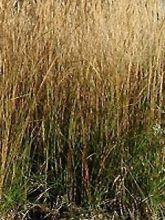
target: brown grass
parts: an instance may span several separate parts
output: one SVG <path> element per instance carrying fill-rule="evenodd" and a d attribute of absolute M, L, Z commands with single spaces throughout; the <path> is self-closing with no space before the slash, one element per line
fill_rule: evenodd
<path fill-rule="evenodd" d="M 24 1 L 19 11 L 14 6 L 14 1 L 2 1 L 0 16 L 0 125 L 0 194 L 1 200 L 10 193 L 15 186 L 23 188 L 23 194 L 27 199 L 27 191 L 36 187 L 39 181 L 45 190 L 56 185 L 58 193 L 53 191 L 50 193 L 56 198 L 57 194 L 67 195 L 68 200 L 80 204 L 84 200 L 91 204 L 95 202 L 97 194 L 101 195 L 110 188 L 114 191 L 114 197 L 126 206 L 124 198 L 133 197 L 134 203 L 139 196 L 142 201 L 148 201 L 141 213 L 151 213 L 157 215 L 157 207 L 162 206 L 162 201 L 157 203 L 163 195 L 164 147 L 163 129 L 164 121 L 164 108 L 165 36 L 165 25 L 162 11 L 158 1 L 127 0 L 103 1 L 87 1 L 83 0 L 61 1 L 46 0 L 42 2 Z M 152 129 L 156 125 L 161 125 L 155 137 Z M 32 184 L 34 175 L 36 184 Z"/>

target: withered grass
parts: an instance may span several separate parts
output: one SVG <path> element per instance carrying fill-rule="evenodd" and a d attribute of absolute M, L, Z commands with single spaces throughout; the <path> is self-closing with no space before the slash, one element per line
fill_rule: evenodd
<path fill-rule="evenodd" d="M 134 220 L 138 215 L 146 219 L 157 219 L 163 215 L 165 194 L 164 195 L 165 182 L 164 167 L 165 153 L 164 149 L 165 103 L 165 24 L 162 11 L 158 1 L 127 0 L 103 1 L 88 1 L 84 0 L 60 1 L 47 0 L 34 2 L 25 0 L 19 9 L 12 0 L 2 1 L 0 13 L 0 153 L 0 194 L 2 202 L 2 210 L 16 206 L 21 203 L 25 203 L 31 199 L 44 202 L 55 202 L 59 196 L 78 205 L 88 205 L 93 206 L 97 203 L 106 208 L 111 202 L 116 201 L 113 211 L 117 211 L 120 215 L 130 214 Z M 37 199 L 28 195 L 37 188 L 41 188 L 41 192 L 37 195 Z"/>

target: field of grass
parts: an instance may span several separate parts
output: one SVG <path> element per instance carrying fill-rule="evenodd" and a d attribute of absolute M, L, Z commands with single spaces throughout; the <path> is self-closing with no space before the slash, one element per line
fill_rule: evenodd
<path fill-rule="evenodd" d="M 0 218 L 7 220 L 6 214 L 18 212 L 26 220 L 33 207 L 43 206 L 50 209 L 58 211 L 66 206 L 74 209 L 103 210 L 115 219 L 123 219 L 156 220 L 165 218 L 165 19 L 159 1 L 149 0 L 104 0 L 74 0 L 70 1 L 58 0 L 24 0 L 20 6 L 11 0 L 4 0 L 0 6 Z"/>

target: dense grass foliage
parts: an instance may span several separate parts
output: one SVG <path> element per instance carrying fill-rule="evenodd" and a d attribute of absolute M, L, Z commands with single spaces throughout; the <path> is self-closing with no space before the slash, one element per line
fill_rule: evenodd
<path fill-rule="evenodd" d="M 165 136 L 165 77 L 165 24 L 161 7 L 158 1 L 132 0 L 98 1 L 74 0 L 70 1 L 38 0 L 36 2 L 23 0 L 21 7 L 8 0 L 2 2 L 0 13 L 0 173 L 0 213 L 16 208 L 20 209 L 28 203 L 47 204 L 52 207 L 61 202 L 72 203 L 81 206 L 107 209 L 112 215 L 116 213 L 120 216 L 130 215 L 130 219 L 160 219 L 164 217 L 165 199 Z"/>

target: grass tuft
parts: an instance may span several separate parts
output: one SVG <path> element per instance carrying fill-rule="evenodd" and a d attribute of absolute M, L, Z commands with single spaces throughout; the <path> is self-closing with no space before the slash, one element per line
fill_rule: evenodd
<path fill-rule="evenodd" d="M 21 4 L 9 0 L 2 2 L 0 14 L 0 155 L 0 207 L 1 215 L 17 207 L 21 210 L 29 203 L 47 204 L 50 208 L 55 206 L 57 208 L 63 203 L 96 209 L 104 209 L 114 217 L 117 212 L 118 217 L 128 216 L 132 219 L 162 219 L 165 214 L 165 196 L 164 192 L 165 184 L 165 119 L 164 115 L 165 93 L 165 28 L 163 7 L 159 1 L 126 0 L 106 1 L 88 1 L 84 0 L 60 1 L 17 1 Z"/>

